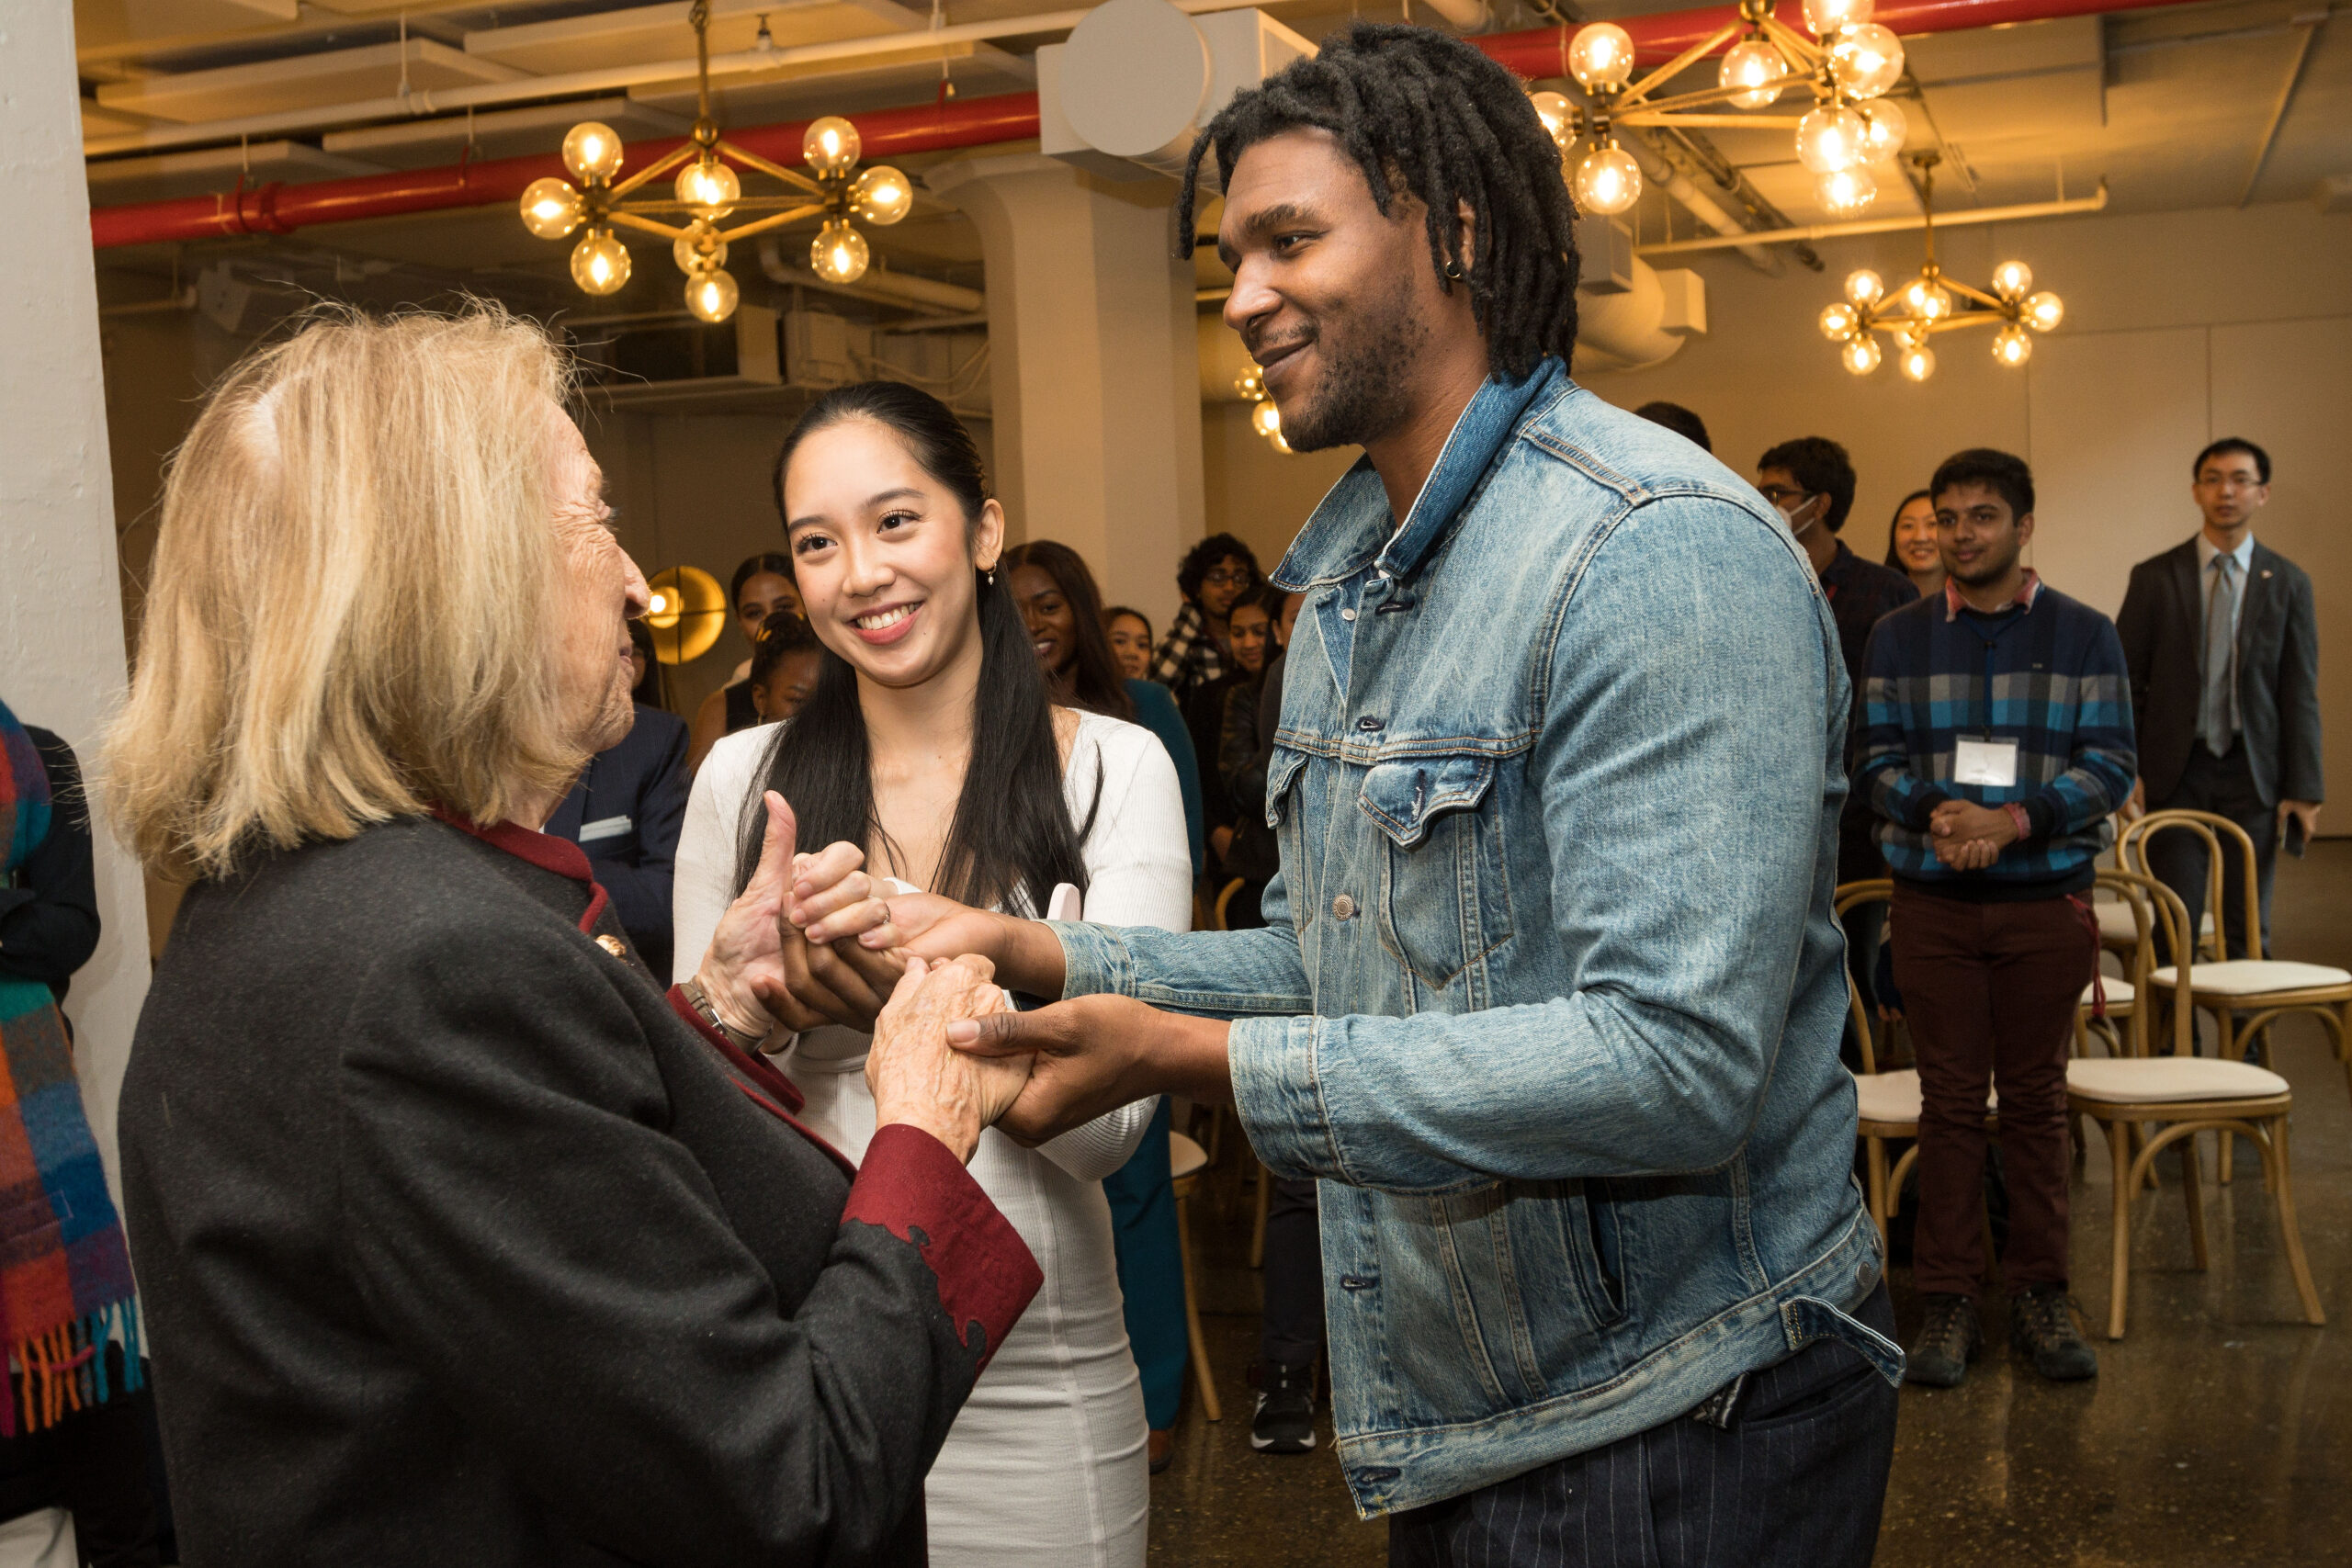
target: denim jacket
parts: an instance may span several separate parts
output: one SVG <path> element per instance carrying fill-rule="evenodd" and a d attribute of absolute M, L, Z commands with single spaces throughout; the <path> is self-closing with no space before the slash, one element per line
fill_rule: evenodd
<path fill-rule="evenodd" d="M 1356 465 L 1317 508 L 1275 576 L 1307 594 L 1290 651 L 1264 809 L 1281 847 L 1263 930 L 1187 935 L 1064 924 L 1068 995 L 1116 991 L 1163 1008 L 1234 1019 L 1228 1054 L 1238 1111 L 1255 1152 L 1277 1175 L 1320 1178 L 1322 1253 L 1340 1460 L 1365 1516 L 1440 1501 L 1683 1416 L 1742 1375 L 1826 1336 L 1851 1343 L 1894 1381 L 1900 1350 L 1849 1316 L 1881 1277 L 1879 1245 L 1851 1178 L 1857 1099 L 1838 1055 L 1847 983 L 1831 904 L 1849 687 L 1829 609 L 1787 529 L 1747 485 L 1683 440 L 1600 401 L 1548 360 L 1521 384 L 1489 380 L 1466 409 L 1401 529 L 1368 462 Z"/>

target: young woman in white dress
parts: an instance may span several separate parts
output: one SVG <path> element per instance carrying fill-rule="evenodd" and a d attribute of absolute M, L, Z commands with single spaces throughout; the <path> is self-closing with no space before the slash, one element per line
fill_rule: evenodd
<path fill-rule="evenodd" d="M 775 483 L 798 589 L 827 654 L 815 694 L 791 722 L 741 731 L 717 743 L 695 781 L 675 868 L 675 950 L 698 953 L 755 862 L 763 791 L 776 790 L 795 811 L 801 848 L 865 857 L 857 885 L 919 889 L 1035 916 L 1068 884 L 1091 920 L 1186 929 L 1191 870 L 1178 780 L 1163 746 L 1140 727 L 1052 705 L 1019 611 L 996 579 L 1004 524 L 967 432 L 930 395 L 896 383 L 867 383 L 826 393 L 797 424 L 778 458 Z M 1141 1567 L 1148 1513 L 1144 1409 L 1125 1329 L 1102 1178 L 1124 1164 L 1146 1131 L 1157 1101 L 1142 1101 L 1032 1150 L 989 1132 L 969 1169 L 1028 1243 L 1046 1280 L 958 1416 L 925 1486 L 931 1562 L 939 1568 Z M 808 1099 L 803 1119 L 855 1159 L 872 1134 L 875 1111 L 862 1072 L 866 1036 L 808 1013 L 765 1046 Z M 878 931 L 835 944 L 796 944 L 800 968 L 833 995 L 832 1018 L 871 1016 L 897 962 Z M 803 931 L 825 912 L 814 904 L 787 911 Z"/>

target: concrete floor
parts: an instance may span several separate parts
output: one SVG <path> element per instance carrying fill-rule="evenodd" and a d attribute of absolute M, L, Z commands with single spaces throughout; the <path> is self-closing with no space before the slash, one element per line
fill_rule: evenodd
<path fill-rule="evenodd" d="M 2277 1065 L 2298 1092 L 2291 1150 L 2302 1237 L 2330 1325 L 2305 1325 L 2281 1255 L 2275 1213 L 2243 1143 L 2233 1186 L 2214 1188 L 2212 1140 L 2203 1139 L 2211 1269 L 2192 1269 L 2176 1163 L 2164 1159 L 2161 1190 L 2134 1204 L 2130 1335 L 2118 1344 L 2102 1337 L 2109 1303 L 2111 1184 L 2098 1133 L 2074 1185 L 2074 1285 L 2102 1367 L 2090 1384 L 2051 1385 L 2010 1363 L 1999 1306 L 1987 1313 L 1988 1350 L 1960 1390 L 1906 1388 L 1878 1561 L 1888 1568 L 1965 1568 L 1975 1563 L 2218 1567 L 2352 1563 L 2352 1096 L 2318 1023 L 2304 1019 L 2281 1027 Z M 1385 1562 L 1385 1526 L 1357 1521 L 1327 1443 L 1306 1458 L 1266 1458 L 1249 1450 L 1247 1367 L 1256 1355 L 1258 1277 L 1245 1267 L 1249 1201 L 1237 1188 L 1228 1149 L 1216 1190 L 1195 1213 L 1206 1333 L 1226 1412 L 1212 1425 L 1188 1397 L 1172 1469 L 1154 1480 L 1150 1562 L 1171 1568 L 1326 1568 Z M 2274 912 L 2276 956 L 2352 967 L 2352 839 L 2319 841 L 2304 862 L 2280 861 Z M 1892 1280 L 1905 1341 L 1917 1321 L 1906 1268 Z"/>

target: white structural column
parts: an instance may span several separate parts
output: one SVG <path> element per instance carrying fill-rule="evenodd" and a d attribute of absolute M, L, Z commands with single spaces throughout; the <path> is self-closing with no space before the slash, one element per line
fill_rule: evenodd
<path fill-rule="evenodd" d="M 1172 182 L 1110 183 L 1039 154 L 1017 154 L 957 161 L 928 171 L 930 189 L 973 218 L 982 240 L 987 285 L 998 488 L 1018 538 L 1055 538 L 1078 549 L 1096 573 L 1107 603 L 1136 604 L 1164 628 L 1178 602 L 1172 578 L 1177 558 L 1205 529 L 1193 269 L 1171 254 Z"/>
<path fill-rule="evenodd" d="M 10 6 L 0 18 L 0 187 L 10 193 L 10 218 L 0 232 L 0 695 L 25 722 L 57 731 L 92 770 L 101 728 L 121 701 L 126 664 L 88 204 L 82 155 L 72 7 L 59 3 Z M 77 1058 L 85 1100 L 119 1194 L 114 1115 L 133 1029 L 147 989 L 149 963 L 141 875 L 100 820 L 96 833 L 97 893 L 104 933 L 95 958 L 75 978 L 68 1009 L 77 1026 Z"/>

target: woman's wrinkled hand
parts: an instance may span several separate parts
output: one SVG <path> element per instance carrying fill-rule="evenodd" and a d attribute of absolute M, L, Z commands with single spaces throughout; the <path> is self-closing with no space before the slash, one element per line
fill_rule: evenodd
<path fill-rule="evenodd" d="M 789 895 L 797 823 L 783 796 L 770 790 L 763 797 L 767 818 L 760 861 L 749 883 L 721 918 L 695 976 L 726 1024 L 740 1032 L 763 1038 L 780 1026 L 797 1031 L 824 1021 L 797 1001 L 790 989 L 785 954 L 783 910 Z"/>
<path fill-rule="evenodd" d="M 968 1164 L 981 1130 L 996 1122 L 1018 1100 L 1029 1078 L 1031 1058 L 1025 1055 L 979 1056 L 952 1049 L 946 1041 L 949 1024 L 1003 1010 L 1009 1004 L 993 979 L 993 966 L 984 956 L 969 955 L 935 964 L 910 956 L 904 973 L 876 1019 L 865 1072 L 876 1103 L 876 1127 L 898 1123 L 911 1125 L 931 1134 Z"/>

